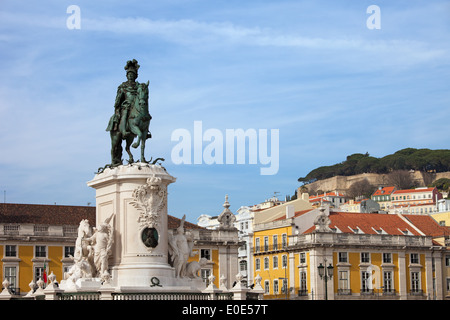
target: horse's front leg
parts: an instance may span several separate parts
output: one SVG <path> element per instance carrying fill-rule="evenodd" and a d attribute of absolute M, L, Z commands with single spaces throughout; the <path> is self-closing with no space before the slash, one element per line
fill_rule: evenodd
<path fill-rule="evenodd" d="M 145 139 L 142 139 L 141 144 L 141 162 L 146 163 L 147 163 L 147 160 L 146 162 L 144 154 L 145 148 Z"/>
<path fill-rule="evenodd" d="M 125 149 L 129 156 L 129 160 L 128 161 L 129 163 L 133 163 L 134 161 L 133 155 L 132 154 L 130 150 L 131 143 L 132 143 L 134 138 L 132 137 L 128 137 L 126 140 L 126 145 Z"/>
<path fill-rule="evenodd" d="M 141 142 L 145 141 L 144 140 L 143 137 L 142 139 L 143 133 L 138 126 L 135 126 L 133 129 L 133 133 L 136 134 L 137 137 L 137 141 L 131 146 L 134 148 L 138 148 Z"/>

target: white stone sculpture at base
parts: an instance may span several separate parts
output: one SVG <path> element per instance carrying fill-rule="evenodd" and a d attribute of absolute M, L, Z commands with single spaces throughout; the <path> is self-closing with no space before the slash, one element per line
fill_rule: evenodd
<path fill-rule="evenodd" d="M 43 290 L 44 282 L 40 277 L 39 279 L 36 283 L 38 287 L 39 288 L 35 291 L 34 295 L 37 296 L 41 295 L 45 295 L 44 288 Z"/>
<path fill-rule="evenodd" d="M 175 276 L 178 278 L 183 278 L 189 276 L 187 272 L 188 259 L 192 254 L 192 250 L 194 245 L 193 238 L 192 234 L 184 231 L 184 224 L 186 216 L 184 215 L 182 219 L 179 227 L 175 230 L 175 234 L 169 232 L 168 242 L 169 246 L 169 254 L 172 262 L 175 269 Z M 195 264 L 192 267 L 193 270 L 195 268 Z"/>
<path fill-rule="evenodd" d="M 186 272 L 186 276 L 193 279 L 200 278 L 201 276 L 199 273 L 202 267 L 206 265 L 208 260 L 204 258 L 201 258 L 200 261 L 194 261 L 187 263 Z"/>
<path fill-rule="evenodd" d="M 30 290 L 26 295 L 25 297 L 33 297 L 34 295 L 34 289 L 36 285 L 36 284 L 33 279 L 29 284 Z"/>
<path fill-rule="evenodd" d="M 78 229 L 78 236 L 76 243 L 74 261 L 75 263 L 65 275 L 65 279 L 61 283 L 61 288 L 67 291 L 76 291 L 83 288 L 98 287 L 99 283 L 110 281 L 110 275 L 108 271 L 108 260 L 111 253 L 111 248 L 113 241 L 113 230 L 110 224 L 113 214 L 102 223 L 98 228 L 94 228 L 93 235 L 90 230 L 90 226 L 88 220 L 82 220 Z"/>
<path fill-rule="evenodd" d="M 113 230 L 110 224 L 111 219 L 113 218 L 114 214 L 113 214 L 103 222 L 95 231 L 92 237 L 88 239 L 94 249 L 94 260 L 95 270 L 94 277 L 100 278 L 104 282 L 110 282 L 110 275 L 108 271 L 108 260 L 111 253 L 111 249 L 113 242 Z"/>
<path fill-rule="evenodd" d="M 228 288 L 226 286 L 226 282 L 227 278 L 223 275 L 221 275 L 221 277 L 219 279 L 219 289 L 223 291 L 223 292 L 227 292 L 228 290 Z"/>

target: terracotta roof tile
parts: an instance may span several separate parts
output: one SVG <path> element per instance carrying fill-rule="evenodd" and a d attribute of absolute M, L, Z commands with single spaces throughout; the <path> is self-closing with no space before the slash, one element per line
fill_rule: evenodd
<path fill-rule="evenodd" d="M 377 189 L 373 194 L 373 196 L 380 195 L 387 195 L 392 194 L 393 191 L 394 193 L 395 187 L 393 186 L 389 186 L 391 187 L 385 187 L 381 189 Z"/>
<path fill-rule="evenodd" d="M 420 189 L 410 189 L 398 190 L 394 191 L 394 194 L 413 193 L 428 192 L 434 191 L 433 190 L 436 188 L 422 188 Z"/>
<path fill-rule="evenodd" d="M 96 212 L 96 208 L 87 206 L 74 206 L 54 205 L 20 204 L 4 203 L 0 205 L 0 223 L 27 223 L 34 224 L 57 225 L 78 225 L 82 219 L 88 219 L 91 224 L 95 223 Z"/>
<path fill-rule="evenodd" d="M 450 235 L 450 228 L 448 227 L 441 226 L 431 217 L 427 215 L 401 215 L 414 225 L 414 227 L 409 224 L 399 216 L 395 214 L 355 213 L 340 212 L 331 212 L 329 216 L 331 222 L 329 227 L 333 229 L 337 228 L 344 233 L 353 233 L 352 229 L 356 229 L 358 228 L 365 234 L 377 234 L 377 230 L 382 230 L 388 234 L 393 235 L 403 235 L 403 231 L 407 230 L 413 235 L 423 235 L 414 228 L 415 227 L 428 236 L 436 237 L 446 235 Z M 303 233 L 310 233 L 315 230 L 315 226 L 313 226 Z"/>
<path fill-rule="evenodd" d="M 439 225 L 436 220 L 434 220 L 431 216 L 427 215 L 402 215 L 412 223 L 420 230 L 425 234 L 430 236 L 437 237 L 446 235 L 450 235 L 450 228 L 448 227 Z"/>
<path fill-rule="evenodd" d="M 376 230 L 384 230 L 387 234 L 394 235 L 403 235 L 403 231 L 407 230 L 414 235 L 420 235 L 415 229 L 397 215 L 389 214 L 363 213 L 331 212 L 329 216 L 331 221 L 330 228 L 337 228 L 345 233 L 353 233 L 351 229 L 360 229 L 365 234 L 377 234 Z"/>
<path fill-rule="evenodd" d="M 78 225 L 82 219 L 88 219 L 92 226 L 96 225 L 96 208 L 88 206 L 76 206 L 54 205 L 22 204 L 2 203 L 0 206 L 0 223 L 24 223 L 50 225 Z M 180 225 L 181 219 L 168 215 L 168 229 L 176 228 Z M 186 221 L 184 225 L 186 229 L 206 229 L 192 223 Z"/>

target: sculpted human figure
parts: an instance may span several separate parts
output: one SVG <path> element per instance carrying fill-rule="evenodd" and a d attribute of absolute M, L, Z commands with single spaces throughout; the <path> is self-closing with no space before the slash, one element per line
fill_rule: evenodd
<path fill-rule="evenodd" d="M 174 235 L 169 235 L 169 252 L 171 256 L 171 260 L 175 269 L 175 276 L 179 278 L 186 277 L 187 273 L 186 272 L 187 263 L 188 259 L 191 254 L 193 246 L 193 241 L 191 233 L 185 234 L 184 230 L 185 214 L 181 221 L 180 226 L 176 230 Z"/>
<path fill-rule="evenodd" d="M 129 161 L 133 162 L 134 160 L 130 150 L 130 147 L 135 137 L 138 137 L 138 141 L 132 146 L 136 148 L 141 144 L 141 162 L 145 162 L 144 154 L 145 142 L 151 135 L 148 130 L 151 117 L 148 111 L 148 88 L 149 82 L 142 84 L 136 81 L 138 75 L 139 63 L 135 59 L 127 61 L 125 68 L 127 80 L 118 86 L 114 107 L 114 112 L 109 121 L 106 131 L 110 131 L 111 141 L 111 154 L 112 166 L 122 165 L 122 140 L 126 140 L 126 150 L 130 157 Z"/>
<path fill-rule="evenodd" d="M 110 277 L 108 270 L 108 259 L 111 254 L 111 249 L 113 242 L 113 231 L 111 226 L 109 223 L 113 216 L 112 214 L 109 218 L 96 229 L 93 235 L 89 240 L 94 250 L 94 263 L 96 271 L 95 277 L 101 277 L 103 281 L 108 281 Z"/>

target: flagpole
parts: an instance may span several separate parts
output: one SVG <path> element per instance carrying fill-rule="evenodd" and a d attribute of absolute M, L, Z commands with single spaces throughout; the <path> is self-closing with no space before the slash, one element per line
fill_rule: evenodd
<path fill-rule="evenodd" d="M 44 283 L 47 284 L 47 279 L 46 264 L 46 258 L 44 258 L 43 278 Z"/>

